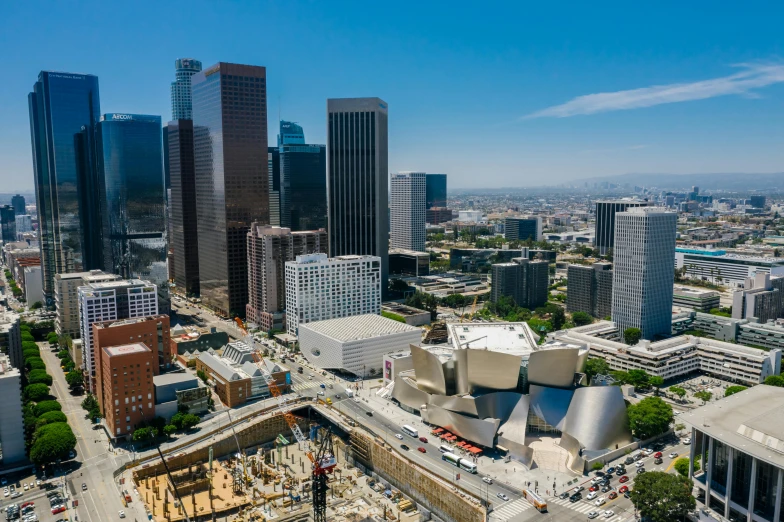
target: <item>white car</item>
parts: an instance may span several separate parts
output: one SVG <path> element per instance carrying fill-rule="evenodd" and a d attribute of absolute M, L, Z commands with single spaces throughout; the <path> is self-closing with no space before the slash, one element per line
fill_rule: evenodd
<path fill-rule="evenodd" d="M 690 445 L 692 441 L 691 437 L 684 439 L 683 442 L 684 445 Z"/>
<path fill-rule="evenodd" d="M 677 452 L 673 452 L 669 454 L 669 458 L 673 459 L 678 457 L 679 454 Z"/>
<path fill-rule="evenodd" d="M 639 468 L 644 466 L 645 465 L 644 462 L 640 461 L 637 461 L 635 464 L 636 467 Z"/>
<path fill-rule="evenodd" d="M 600 497 L 595 501 L 595 505 L 598 506 L 604 505 L 606 502 L 606 501 L 605 497 Z"/>
<path fill-rule="evenodd" d="M 486 476 L 482 478 L 482 481 L 488 484 L 493 484 L 493 480 L 490 477 Z"/>
<path fill-rule="evenodd" d="M 595 492 L 589 492 L 586 498 L 588 500 L 592 500 L 596 498 L 598 494 L 594 491 Z"/>
<path fill-rule="evenodd" d="M 403 436 L 400 434 L 395 434 L 395 438 L 400 439 L 398 440 L 403 440 Z"/>
<path fill-rule="evenodd" d="M 24 491 L 28 491 L 29 490 L 29 486 L 25 483 L 24 484 Z"/>
<path fill-rule="evenodd" d="M 614 517 L 614 511 L 610 510 L 606 510 L 604 513 L 604 518 L 611 518 L 613 515 Z"/>
<path fill-rule="evenodd" d="M 122 510 L 120 510 L 119 513 L 119 518 L 125 518 L 125 516 L 126 516 L 124 511 Z"/>
<path fill-rule="evenodd" d="M 506 495 L 502 493 L 499 493 L 498 492 L 497 497 L 505 501 L 508 501 L 509 499 Z"/>
<path fill-rule="evenodd" d="M 8 497 L 10 494 L 10 492 L 8 488 L 6 487 L 3 492 L 4 496 L 4 497 Z"/>
<path fill-rule="evenodd" d="M 591 520 L 597 518 L 599 515 L 600 514 L 596 511 L 590 511 L 587 516 L 588 516 L 588 519 Z"/>
<path fill-rule="evenodd" d="M 603 481 L 603 478 L 601 477 L 596 477 L 591 480 L 591 484 L 594 485 L 598 484 L 598 483 Z"/>
<path fill-rule="evenodd" d="M 644 456 L 649 456 L 653 454 L 654 453 L 653 449 L 649 448 L 647 448 L 643 450 L 643 453 L 646 455 Z"/>

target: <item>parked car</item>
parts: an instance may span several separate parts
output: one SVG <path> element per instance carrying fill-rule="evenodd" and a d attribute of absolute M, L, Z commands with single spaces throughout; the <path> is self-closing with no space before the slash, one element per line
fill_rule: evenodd
<path fill-rule="evenodd" d="M 693 440 L 689 437 L 688 437 L 684 439 L 683 442 L 684 445 L 690 445 L 692 441 Z"/>
<path fill-rule="evenodd" d="M 619 493 L 623 494 L 627 492 L 628 492 L 629 489 L 628 486 L 624 485 L 619 488 Z"/>
<path fill-rule="evenodd" d="M 624 460 L 624 462 L 626 465 L 630 465 L 630 464 L 634 463 L 634 458 L 630 456 Z"/>
<path fill-rule="evenodd" d="M 51 513 L 54 515 L 61 513 L 65 511 L 66 511 L 66 507 L 63 505 L 59 505 L 53 508 L 52 507 Z"/>
<path fill-rule="evenodd" d="M 578 486 L 574 488 L 573 487 L 573 491 L 576 493 L 579 493 L 585 490 L 585 487 L 583 486 Z"/>
<path fill-rule="evenodd" d="M 611 490 L 612 488 L 609 484 L 605 484 L 601 489 L 601 492 L 604 493 L 605 493 Z"/>
<path fill-rule="evenodd" d="M 619 481 L 620 483 L 624 483 L 628 481 L 629 480 L 628 476 L 624 475 L 625 476 L 620 477 Z"/>
<path fill-rule="evenodd" d="M 593 484 L 595 485 L 590 486 L 589 490 L 590 492 L 594 492 L 598 491 L 599 487 L 598 484 Z"/>
<path fill-rule="evenodd" d="M 615 467 L 612 467 L 608 468 L 606 473 L 610 475 L 611 475 L 615 472 L 616 468 Z"/>

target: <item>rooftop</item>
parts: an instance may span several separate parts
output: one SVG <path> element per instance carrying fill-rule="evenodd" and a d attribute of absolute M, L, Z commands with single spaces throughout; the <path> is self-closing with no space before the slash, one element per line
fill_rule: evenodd
<path fill-rule="evenodd" d="M 509 323 L 455 323 L 447 325 L 450 341 L 455 349 L 465 348 L 476 349 L 483 349 L 515 355 L 526 355 L 536 350 L 538 337 L 525 322 L 511 322 Z"/>
<path fill-rule="evenodd" d="M 141 343 L 133 343 L 131 344 L 108 347 L 103 348 L 104 352 L 111 356 L 121 356 L 140 353 L 149 352 L 151 351 L 147 346 Z"/>
<path fill-rule="evenodd" d="M 421 329 L 374 314 L 361 315 L 327 320 L 308 323 L 300 326 L 300 330 L 304 328 L 342 342 L 364 339 L 405 332 L 419 332 Z"/>
<path fill-rule="evenodd" d="M 674 294 L 676 295 L 695 298 L 705 298 L 710 297 L 717 296 L 720 294 L 715 291 L 705 290 L 688 287 L 680 286 L 674 286 Z"/>
<path fill-rule="evenodd" d="M 197 381 L 198 379 L 192 375 L 188 373 L 182 372 L 184 373 L 170 373 L 159 375 L 153 377 L 153 381 L 154 385 L 158 386 L 162 386 L 186 382 Z"/>

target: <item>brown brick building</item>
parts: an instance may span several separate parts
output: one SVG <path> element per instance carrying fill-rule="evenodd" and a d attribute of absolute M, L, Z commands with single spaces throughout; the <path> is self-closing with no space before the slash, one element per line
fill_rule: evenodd
<path fill-rule="evenodd" d="M 97 389 L 99 403 L 105 419 L 106 428 L 112 438 L 127 437 L 142 420 L 148 421 L 153 419 L 155 415 L 153 377 L 157 368 L 154 352 L 140 341 L 116 346 L 105 346 L 101 348 L 99 377 Z"/>

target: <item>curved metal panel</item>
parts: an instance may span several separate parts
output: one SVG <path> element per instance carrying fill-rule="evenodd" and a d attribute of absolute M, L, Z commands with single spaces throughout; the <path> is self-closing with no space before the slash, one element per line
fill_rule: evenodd
<path fill-rule="evenodd" d="M 521 400 L 525 402 L 526 416 L 528 407 L 528 397 L 515 392 L 495 392 L 480 396 L 475 399 L 477 413 L 480 418 L 490 417 L 500 419 L 502 423 L 508 421 Z"/>
<path fill-rule="evenodd" d="M 553 348 L 534 352 L 529 356 L 528 371 L 528 379 L 531 384 L 567 388 L 573 386 L 574 376 L 578 366 L 579 348 Z"/>
<path fill-rule="evenodd" d="M 488 447 L 493 447 L 496 433 L 500 422 L 498 419 L 490 419 L 484 420 L 467 417 L 460 414 L 449 411 L 432 404 L 427 406 L 426 415 L 428 423 L 443 427 L 452 433 L 472 442 Z"/>
<path fill-rule="evenodd" d="M 517 395 L 517 401 L 511 402 L 512 397 L 501 397 L 498 404 L 504 407 L 511 406 L 511 410 L 502 413 L 508 413 L 503 419 L 502 423 L 499 428 L 499 437 L 503 436 L 505 440 L 514 442 L 521 446 L 525 446 L 525 439 L 530 402 L 529 401 L 529 396 L 520 395 L 511 393 L 504 393 L 505 396 Z M 504 446 L 510 449 L 509 446 Z"/>
<path fill-rule="evenodd" d="M 454 369 L 454 393 L 460 395 L 473 393 L 468 377 L 468 350 L 464 349 L 459 349 L 454 351 L 452 360 Z"/>
<path fill-rule="evenodd" d="M 537 416 L 548 424 L 559 430 L 563 431 L 563 423 L 569 409 L 570 404 L 574 391 L 555 388 L 551 388 L 534 385 L 530 385 L 530 410 L 534 412 Z"/>
<path fill-rule="evenodd" d="M 446 385 L 442 363 L 437 356 L 418 346 L 412 344 L 410 347 L 413 361 L 413 365 L 416 376 L 417 387 L 423 392 L 442 395 L 446 395 Z"/>
<path fill-rule="evenodd" d="M 626 406 L 620 387 L 615 386 L 596 386 L 585 388 L 581 388 L 575 391 L 564 422 L 562 431 L 568 434 L 579 442 L 581 447 L 587 451 L 609 449 L 632 442 L 632 436 L 629 430 Z"/>
<path fill-rule="evenodd" d="M 522 359 L 522 355 L 512 355 L 488 350 L 469 349 L 465 350 L 457 350 L 467 352 L 467 364 L 459 368 L 460 372 L 466 371 L 471 394 L 479 388 L 498 390 L 515 390 L 517 386 Z"/>
<path fill-rule="evenodd" d="M 411 378 L 413 372 L 399 372 L 395 377 L 392 395 L 401 404 L 418 411 L 422 408 L 421 407 L 429 402 L 430 396 L 425 392 L 421 390 L 416 386 L 416 382 Z"/>
<path fill-rule="evenodd" d="M 580 348 L 578 352 L 577 364 L 576 365 L 575 372 L 580 373 L 584 371 L 585 364 L 588 358 L 590 350 L 587 348 Z"/>
<path fill-rule="evenodd" d="M 489 415 L 480 415 L 478 412 L 478 408 L 476 402 L 478 399 L 471 397 L 445 396 L 441 395 L 430 395 L 428 404 L 432 404 L 453 412 L 469 415 L 475 417 L 486 417 Z"/>

